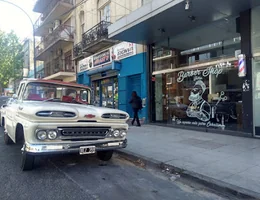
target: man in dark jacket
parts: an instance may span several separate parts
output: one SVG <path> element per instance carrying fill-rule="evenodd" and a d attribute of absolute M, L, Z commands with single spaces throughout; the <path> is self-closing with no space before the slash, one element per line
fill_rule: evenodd
<path fill-rule="evenodd" d="M 136 91 L 133 91 L 132 94 L 132 98 L 129 103 L 133 106 L 132 107 L 134 113 L 134 117 L 132 122 L 132 126 L 134 123 L 136 119 L 137 122 L 137 126 L 141 127 L 139 126 L 141 126 L 140 123 L 138 115 L 138 111 L 142 109 L 142 102 L 141 98 L 137 95 Z"/>

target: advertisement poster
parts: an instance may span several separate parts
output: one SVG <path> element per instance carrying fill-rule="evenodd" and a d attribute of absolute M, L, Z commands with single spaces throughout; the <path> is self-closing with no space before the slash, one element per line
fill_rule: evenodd
<path fill-rule="evenodd" d="M 81 72 L 83 72 L 92 68 L 93 66 L 93 56 L 89 56 L 91 57 L 88 57 L 80 61 L 79 62 L 78 66 L 78 70 L 79 74 Z"/>
<path fill-rule="evenodd" d="M 136 54 L 136 44 L 127 42 L 123 42 L 111 48 L 112 54 L 113 61 L 114 60 L 119 60 L 132 56 Z"/>
<path fill-rule="evenodd" d="M 106 64 L 110 63 L 112 61 L 110 51 L 110 49 L 106 50 L 93 56 L 93 67 L 95 67 Z"/>

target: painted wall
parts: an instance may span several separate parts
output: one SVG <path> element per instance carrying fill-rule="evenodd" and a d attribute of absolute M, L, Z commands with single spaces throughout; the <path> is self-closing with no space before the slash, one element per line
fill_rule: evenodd
<path fill-rule="evenodd" d="M 122 65 L 122 67 L 118 76 L 118 80 L 119 82 L 118 86 L 119 94 L 119 109 L 122 110 L 126 111 L 131 115 L 129 116 L 133 117 L 132 109 L 130 104 L 129 103 L 129 102 L 131 98 L 131 94 L 133 90 L 136 90 L 139 96 L 143 99 L 147 99 L 147 94 L 148 88 L 146 82 L 147 84 L 146 65 L 146 53 L 141 53 L 134 56 L 125 59 L 121 61 Z M 148 114 L 147 107 L 147 101 L 146 103 L 146 107 L 143 108 L 140 114 L 140 118 L 145 118 L 146 121 L 147 119 Z M 138 74 L 140 77 L 140 84 L 137 83 L 138 79 Z M 140 87 L 141 88 L 136 88 L 136 87 Z"/>
<path fill-rule="evenodd" d="M 118 79 L 119 109 L 125 111 L 129 113 L 132 118 L 133 114 L 131 106 L 129 102 L 131 98 L 131 94 L 133 90 L 136 90 L 139 96 L 143 99 L 147 99 L 148 89 L 147 83 L 146 66 L 146 52 L 142 53 L 140 53 L 134 56 L 121 60 L 121 69 L 118 75 Z M 90 86 L 91 82 L 90 77 L 86 75 L 86 72 L 82 72 L 77 74 L 77 83 L 86 85 Z M 147 108 L 148 108 L 147 104 L 148 102 L 146 100 L 146 105 L 139 114 L 140 118 L 143 118 L 147 123 L 148 112 Z"/>

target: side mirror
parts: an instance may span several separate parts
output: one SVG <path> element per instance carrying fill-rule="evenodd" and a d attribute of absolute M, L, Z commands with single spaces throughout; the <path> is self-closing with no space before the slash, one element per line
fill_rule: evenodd
<path fill-rule="evenodd" d="M 13 94 L 12 98 L 14 99 L 18 99 L 18 98 L 17 94 Z"/>

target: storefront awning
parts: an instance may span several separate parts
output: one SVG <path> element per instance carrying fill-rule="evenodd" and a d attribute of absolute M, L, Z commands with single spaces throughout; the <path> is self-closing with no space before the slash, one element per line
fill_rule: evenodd
<path fill-rule="evenodd" d="M 258 0 L 201 0 L 191 1 L 190 10 L 185 10 L 185 6 L 186 0 L 154 0 L 149 3 L 134 11 L 125 17 L 108 27 L 109 34 L 109 38 L 117 40 L 126 41 L 143 44 L 151 44 L 155 42 L 161 41 L 169 37 L 173 37 L 189 31 L 198 27 L 202 27 L 208 24 L 215 23 L 221 21 L 222 25 L 228 22 L 227 18 L 234 17 L 238 17 L 240 13 L 254 7 L 260 5 L 260 1 Z M 221 34 L 222 28 L 218 27 L 218 34 Z"/>
<path fill-rule="evenodd" d="M 121 63 L 116 61 L 114 61 L 109 65 L 103 66 L 92 69 L 86 72 L 88 76 L 103 72 L 110 70 L 115 70 L 119 71 L 121 68 Z"/>

